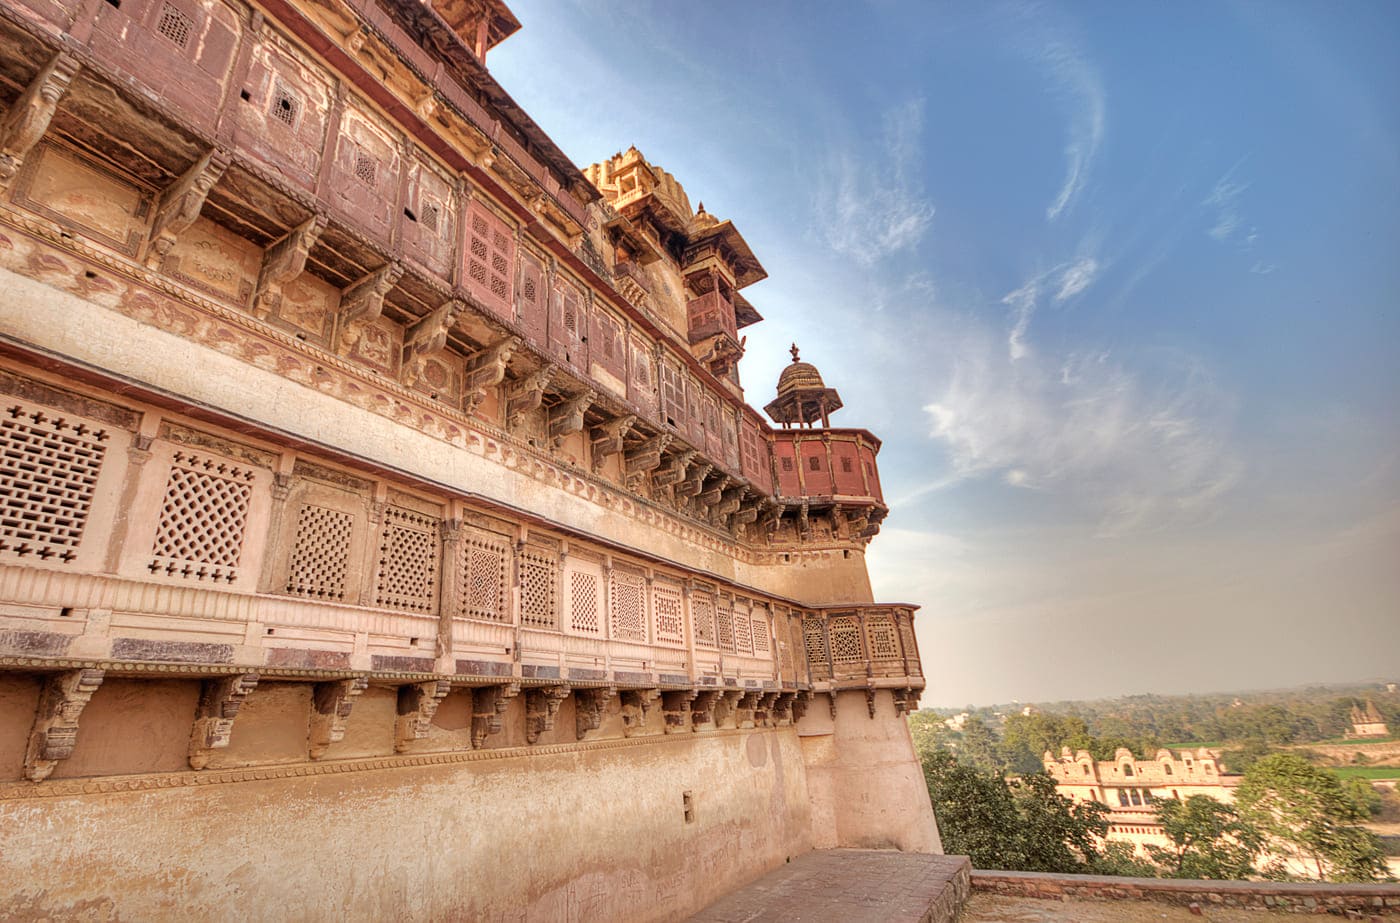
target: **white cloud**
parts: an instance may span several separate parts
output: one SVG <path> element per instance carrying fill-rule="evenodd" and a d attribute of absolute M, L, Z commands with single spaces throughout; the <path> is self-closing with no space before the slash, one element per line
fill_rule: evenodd
<path fill-rule="evenodd" d="M 1216 183 L 1202 204 L 1213 211 L 1214 217 L 1212 225 L 1206 233 L 1217 241 L 1226 242 L 1233 238 L 1244 223 L 1241 211 L 1240 200 L 1244 192 L 1248 190 L 1250 183 L 1235 180 L 1235 174 L 1244 161 L 1242 160 L 1231 167 Z M 1245 246 L 1251 246 L 1258 235 L 1257 229 L 1251 228 L 1245 236 Z"/>
<path fill-rule="evenodd" d="M 1053 41 L 1046 44 L 1038 56 L 1053 82 L 1056 92 L 1069 100 L 1073 108 L 1067 130 L 1068 136 L 1064 152 L 1066 159 L 1066 175 L 1059 191 L 1046 210 L 1047 221 L 1053 221 L 1073 206 L 1074 201 L 1086 184 L 1104 136 L 1106 124 L 1106 94 L 1099 72 L 1074 48 L 1063 42 Z"/>
<path fill-rule="evenodd" d="M 1102 268 L 1095 257 L 1083 257 L 1072 263 L 1063 263 L 1035 276 L 1002 298 L 1002 303 L 1012 308 L 1013 324 L 1007 339 L 1008 353 L 1012 360 L 1024 359 L 1030 352 L 1027 336 L 1031 319 L 1046 287 L 1055 288 L 1054 302 L 1062 303 L 1081 293 L 1093 283 Z"/>
<path fill-rule="evenodd" d="M 1116 533 L 1209 513 L 1211 502 L 1235 483 L 1241 470 L 1227 440 L 1229 402 L 1199 365 L 1185 363 L 1159 370 L 1160 384 L 1152 384 L 1108 353 L 1075 353 L 1056 359 L 1024 352 L 1006 362 L 990 340 L 973 338 L 958 348 L 953 374 L 943 394 L 925 407 L 932 437 L 946 444 L 954 474 L 966 478 L 997 474 L 1009 486 L 1063 493 L 1098 517 L 1102 532 Z"/>
<path fill-rule="evenodd" d="M 846 150 L 833 154 L 818 187 L 820 198 L 817 204 L 823 238 L 834 251 L 850 257 L 863 266 L 870 266 L 888 254 L 915 247 L 923 237 L 936 211 L 932 203 L 925 197 L 918 174 L 921 161 L 920 137 L 922 133 L 924 101 L 916 98 L 884 112 L 881 144 L 876 150 L 856 152 Z"/>

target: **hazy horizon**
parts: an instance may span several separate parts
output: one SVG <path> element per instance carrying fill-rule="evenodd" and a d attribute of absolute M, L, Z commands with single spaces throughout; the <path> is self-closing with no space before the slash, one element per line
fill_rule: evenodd
<path fill-rule="evenodd" d="M 929 703 L 1092 698 L 1135 691 L 1260 686 L 1400 672 L 1400 420 L 1395 409 L 1400 351 L 1400 5 L 1379 2 L 1093 6 L 1044 3 L 671 4 L 589 0 L 516 0 L 522 30 L 491 53 L 489 65 L 504 87 L 580 165 L 635 145 L 684 184 L 693 202 L 735 222 L 771 275 L 744 292 L 767 320 L 750 328 L 742 373 L 751 405 L 766 403 L 793 340 L 846 400 L 832 425 L 869 428 L 884 440 L 879 465 L 891 514 L 868 556 L 877 600 L 915 602 Z"/>

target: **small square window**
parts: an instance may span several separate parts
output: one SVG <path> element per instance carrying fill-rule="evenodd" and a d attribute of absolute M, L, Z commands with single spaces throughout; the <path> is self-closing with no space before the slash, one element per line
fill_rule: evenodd
<path fill-rule="evenodd" d="M 269 110 L 269 114 L 275 121 L 280 122 L 290 128 L 295 128 L 298 123 L 302 105 L 299 96 L 279 82 L 273 94 Z"/>
<path fill-rule="evenodd" d="M 357 149 L 355 153 L 353 172 L 357 179 L 372 189 L 377 185 L 377 159 L 362 150 Z"/>
<path fill-rule="evenodd" d="M 193 21 L 186 13 L 169 3 L 164 3 L 157 25 L 157 32 L 183 50 L 187 47 L 193 27 Z"/>

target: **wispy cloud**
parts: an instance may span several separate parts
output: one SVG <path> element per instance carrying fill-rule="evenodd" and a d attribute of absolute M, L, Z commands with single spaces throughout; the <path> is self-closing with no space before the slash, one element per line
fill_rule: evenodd
<path fill-rule="evenodd" d="M 1081 293 L 1093 283 L 1102 268 L 1095 257 L 1085 256 L 1071 263 L 1062 263 L 1031 278 L 1020 287 L 1004 296 L 1001 302 L 1012 309 L 1012 326 L 1007 338 L 1008 352 L 1012 360 L 1020 360 L 1029 354 L 1027 336 L 1031 319 L 1043 295 L 1052 290 L 1054 303 L 1064 303 Z"/>
<path fill-rule="evenodd" d="M 1156 371 L 1154 383 L 1107 352 L 1076 352 L 1057 358 L 1024 352 L 1006 362 L 989 339 L 961 344 L 953 374 L 944 392 L 925 407 L 931 436 L 946 445 L 954 475 L 966 478 L 994 475 L 1013 487 L 1059 491 L 1088 507 L 1105 533 L 1119 533 L 1209 511 L 1212 500 L 1235 484 L 1241 469 L 1227 439 L 1230 402 L 1199 364 L 1180 360 Z"/>
<path fill-rule="evenodd" d="M 1085 187 L 1104 137 L 1106 126 L 1106 94 L 1099 71 L 1071 44 L 1059 40 L 1046 43 L 1038 57 L 1050 77 L 1056 93 L 1067 100 L 1071 108 L 1065 150 L 1066 174 L 1058 193 L 1046 210 L 1046 219 L 1053 222 L 1072 208 L 1076 199 Z"/>
<path fill-rule="evenodd" d="M 844 150 L 832 155 L 818 187 L 822 236 L 834 251 L 849 257 L 864 266 L 872 265 L 885 255 L 913 248 L 922 239 L 936 211 L 925 195 L 919 175 L 924 100 L 914 98 L 883 113 L 880 143 L 874 150 Z"/>
<path fill-rule="evenodd" d="M 1240 200 L 1251 184 L 1236 179 L 1236 174 L 1245 161 L 1241 159 L 1218 180 L 1202 203 L 1213 214 L 1213 223 L 1206 233 L 1216 241 L 1226 242 L 1236 238 L 1244 223 Z M 1257 238 L 1257 229 L 1251 227 L 1241 236 L 1246 247 L 1251 246 Z"/>

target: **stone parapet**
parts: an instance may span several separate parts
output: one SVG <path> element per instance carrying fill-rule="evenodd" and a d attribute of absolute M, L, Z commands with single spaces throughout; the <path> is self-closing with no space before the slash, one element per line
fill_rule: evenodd
<path fill-rule="evenodd" d="M 972 871 L 972 890 L 1046 899 L 1115 900 L 1153 901 L 1183 906 L 1226 907 L 1317 914 L 1400 915 L 1400 885 L 1364 884 L 1180 880 L 976 870 Z"/>

